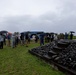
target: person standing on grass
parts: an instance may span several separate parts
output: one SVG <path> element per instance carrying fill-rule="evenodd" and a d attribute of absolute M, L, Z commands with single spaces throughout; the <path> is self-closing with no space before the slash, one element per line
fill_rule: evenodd
<path fill-rule="evenodd" d="M 26 47 L 28 47 L 28 43 L 29 37 L 27 32 L 25 36 Z"/>
<path fill-rule="evenodd" d="M 64 37 L 65 35 L 65 39 L 68 39 L 68 35 L 66 31 Z"/>
<path fill-rule="evenodd" d="M 72 41 L 73 37 L 73 33 L 70 33 L 70 38 Z"/>
<path fill-rule="evenodd" d="M 54 41 L 54 34 L 52 32 L 50 38 L 52 43 L 53 39 Z"/>
<path fill-rule="evenodd" d="M 40 46 L 44 45 L 44 33 L 41 33 L 40 36 Z"/>
<path fill-rule="evenodd" d="M 17 46 L 19 42 L 18 35 L 15 35 L 15 42 L 16 46 Z"/>
<path fill-rule="evenodd" d="M 39 38 L 37 34 L 35 36 L 35 43 L 37 43 Z"/>
<path fill-rule="evenodd" d="M 7 40 L 9 48 L 11 44 L 10 40 L 11 38 L 11 36 L 8 32 L 7 36 Z"/>
<path fill-rule="evenodd" d="M 0 49 L 3 49 L 3 38 L 4 40 L 2 33 L 0 35 Z"/>
<path fill-rule="evenodd" d="M 11 46 L 12 48 L 16 47 L 15 43 L 16 41 L 15 40 L 15 36 L 16 35 L 12 34 L 11 39 Z"/>
<path fill-rule="evenodd" d="M 1 48 L 1 33 L 0 35 L 0 50 Z"/>
<path fill-rule="evenodd" d="M 21 43 L 21 45 L 24 45 L 24 33 L 22 33 L 20 37 Z"/>

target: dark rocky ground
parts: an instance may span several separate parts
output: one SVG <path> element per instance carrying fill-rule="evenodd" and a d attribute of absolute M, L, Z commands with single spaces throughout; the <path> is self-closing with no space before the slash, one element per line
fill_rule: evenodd
<path fill-rule="evenodd" d="M 54 41 L 46 45 L 31 49 L 29 52 L 47 61 L 50 63 L 53 63 L 56 67 L 57 65 L 58 69 L 62 70 L 61 69 L 63 70 L 61 71 L 67 72 L 72 75 L 76 75 L 76 71 L 75 73 L 76 69 L 76 41 L 74 40 L 60 40 L 58 41 Z"/>

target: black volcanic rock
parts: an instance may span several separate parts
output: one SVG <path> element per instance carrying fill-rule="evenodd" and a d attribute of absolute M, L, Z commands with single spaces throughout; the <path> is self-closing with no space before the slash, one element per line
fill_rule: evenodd
<path fill-rule="evenodd" d="M 65 67 L 70 70 L 76 71 L 76 41 L 74 40 L 59 40 L 61 41 L 56 42 L 58 43 L 52 42 L 46 45 L 31 49 L 30 51 L 36 55 L 40 55 L 38 56 L 41 57 L 46 60 L 51 62 L 51 61 L 56 63 L 60 65 Z"/>

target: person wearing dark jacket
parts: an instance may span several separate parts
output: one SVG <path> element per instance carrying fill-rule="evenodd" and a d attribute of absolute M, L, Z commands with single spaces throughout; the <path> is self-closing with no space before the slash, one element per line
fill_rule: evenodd
<path fill-rule="evenodd" d="M 39 38 L 38 35 L 35 35 L 35 42 L 37 43 Z"/>
<path fill-rule="evenodd" d="M 24 45 L 24 34 L 21 34 L 20 38 L 21 40 L 21 45 Z"/>
<path fill-rule="evenodd" d="M 0 49 L 3 49 L 3 38 L 4 40 L 2 33 L 0 35 Z"/>
<path fill-rule="evenodd" d="M 28 43 L 29 39 L 28 33 L 26 33 L 25 38 L 26 43 L 26 47 L 28 47 Z"/>
<path fill-rule="evenodd" d="M 40 36 L 40 46 L 44 45 L 44 33 L 41 33 Z"/>

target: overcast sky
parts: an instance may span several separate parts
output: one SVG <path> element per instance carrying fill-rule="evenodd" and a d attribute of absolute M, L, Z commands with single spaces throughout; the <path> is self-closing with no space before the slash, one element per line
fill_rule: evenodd
<path fill-rule="evenodd" d="M 38 31 L 53 32 L 58 32 L 58 33 L 62 32 L 65 33 L 63 32 L 75 31 L 76 33 L 76 0 L 0 0 L 0 30 L 6 30 L 12 32 L 19 31 L 17 32 L 30 31 Z"/>

